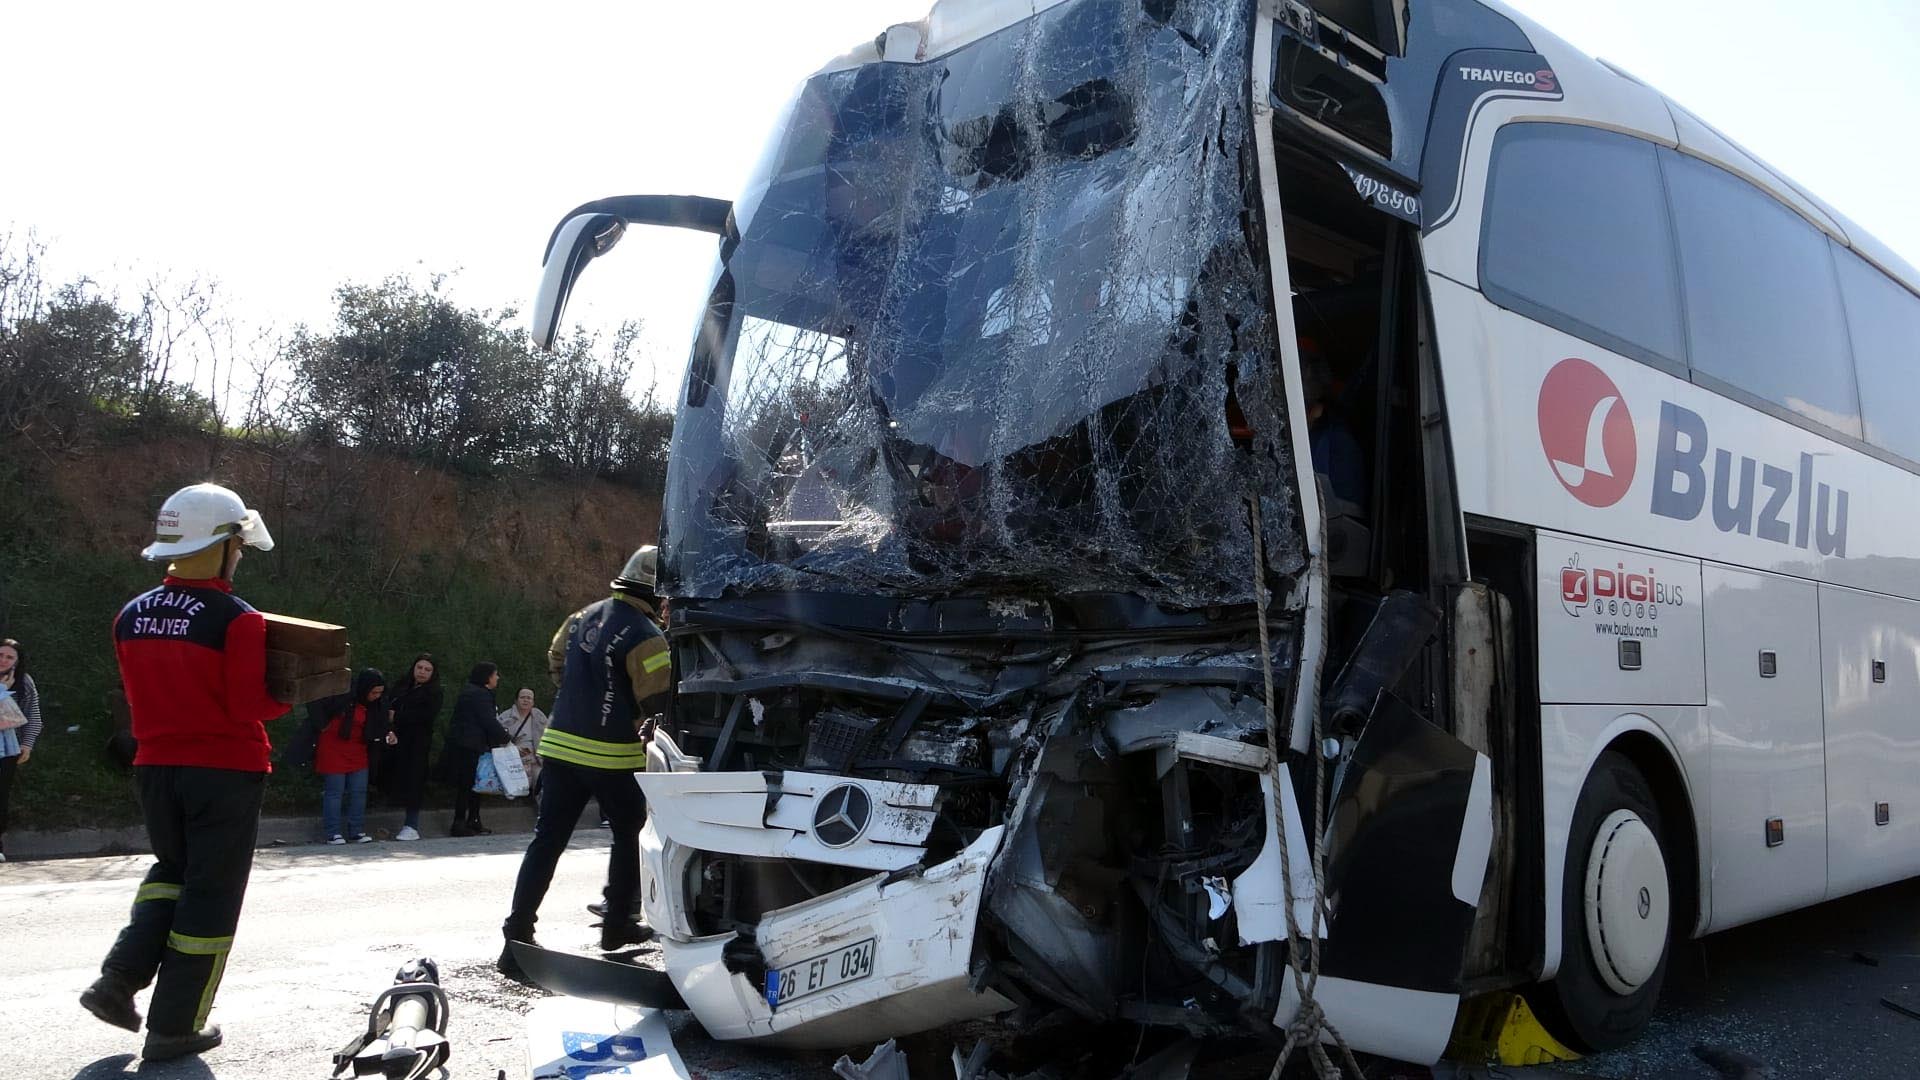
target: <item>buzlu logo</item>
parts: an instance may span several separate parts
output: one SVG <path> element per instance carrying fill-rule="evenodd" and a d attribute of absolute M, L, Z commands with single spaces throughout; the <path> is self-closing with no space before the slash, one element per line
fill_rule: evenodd
<path fill-rule="evenodd" d="M 1597 509 L 1617 504 L 1630 487 L 1637 467 L 1637 448 L 1632 418 L 1624 399 L 1612 380 L 1594 364 L 1580 358 L 1566 358 L 1553 367 L 1542 382 L 1538 399 L 1538 426 L 1543 449 L 1558 481 L 1578 500 Z"/>
<path fill-rule="evenodd" d="M 1796 470 L 1710 447 L 1707 421 L 1699 414 L 1670 401 L 1662 401 L 1654 471 L 1651 510 L 1656 514 L 1689 522 L 1699 516 L 1710 496 L 1714 524 L 1720 530 L 1805 549 L 1811 537 L 1820 554 L 1844 559 L 1846 550 L 1849 492 L 1814 479 L 1814 455 L 1800 452 Z M 1712 462 L 1710 493 L 1706 471 L 1710 449 Z"/>
<path fill-rule="evenodd" d="M 1662 400 L 1649 510 L 1656 515 L 1692 522 L 1711 504 L 1713 524 L 1720 530 L 1805 549 L 1812 545 L 1824 556 L 1846 557 L 1849 491 L 1814 479 L 1815 455 L 1800 452 L 1796 469 L 1712 447 L 1706 418 L 1674 402 Z M 1618 504 L 1632 484 L 1637 467 L 1638 443 L 1626 401 L 1610 377 L 1589 361 L 1569 357 L 1552 366 L 1541 384 L 1537 413 L 1541 444 L 1556 478 L 1569 493 L 1586 505 L 1603 509 Z"/>

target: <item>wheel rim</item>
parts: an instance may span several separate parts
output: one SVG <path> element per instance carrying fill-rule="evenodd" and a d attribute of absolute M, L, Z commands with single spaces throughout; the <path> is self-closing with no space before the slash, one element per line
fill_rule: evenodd
<path fill-rule="evenodd" d="M 1585 912 L 1589 944 L 1602 980 L 1618 995 L 1632 995 L 1657 971 L 1668 938 L 1670 915 L 1669 883 L 1658 837 L 1642 818 L 1631 810 L 1619 809 L 1607 816 L 1597 833 L 1586 865 Z"/>

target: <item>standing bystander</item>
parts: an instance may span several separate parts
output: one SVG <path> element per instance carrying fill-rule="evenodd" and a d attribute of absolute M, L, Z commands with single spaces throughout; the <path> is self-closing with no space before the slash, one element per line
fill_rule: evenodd
<path fill-rule="evenodd" d="M 476 768 L 480 758 L 494 747 L 509 745 L 510 738 L 497 719 L 493 692 L 499 681 L 497 666 L 489 661 L 475 665 L 456 702 L 443 753 L 444 776 L 454 787 L 454 814 L 450 832 L 454 837 L 491 834 L 481 822 L 478 793 L 474 791 Z"/>
<path fill-rule="evenodd" d="M 363 831 L 371 746 L 396 739 L 389 729 L 384 691 L 384 675 L 376 669 L 368 668 L 358 672 L 350 692 L 329 699 L 323 712 L 327 718 L 316 741 L 315 770 L 323 780 L 323 832 L 329 844 L 368 843 L 375 839 Z"/>
<path fill-rule="evenodd" d="M 386 778 L 385 791 L 389 802 L 403 806 L 405 813 L 404 823 L 394 836 L 395 841 L 420 840 L 419 826 L 429 776 L 433 727 L 444 701 L 437 666 L 431 654 L 422 652 L 415 658 L 401 684 L 389 697 L 393 739 L 388 744 L 393 748 L 382 756 L 382 772 Z"/>
<path fill-rule="evenodd" d="M 207 1018 L 228 960 L 251 869 L 270 750 L 264 723 L 288 709 L 266 693 L 266 620 L 232 593 L 231 581 L 245 546 L 270 550 L 274 543 L 260 516 L 225 487 L 197 483 L 168 497 L 156 518 L 156 540 L 142 552 L 148 560 L 171 562 L 162 585 L 127 602 L 113 623 L 115 648 L 138 745 L 135 768 L 150 843 L 156 860 L 136 893 L 130 918 L 102 964 L 102 975 L 79 998 L 83 1007 L 105 1022 L 137 1032 L 141 1022 L 133 995 L 153 982 L 143 1057 L 158 1061 L 200 1053 L 221 1044 L 221 1033 Z"/>
<path fill-rule="evenodd" d="M 38 690 L 25 666 L 23 648 L 16 639 L 0 639 L 0 695 L 8 699 L 12 706 L 8 717 L 17 716 L 10 726 L 0 729 L 0 864 L 6 861 L 4 842 L 9 820 L 8 809 L 12 787 L 17 769 L 29 761 L 42 727 Z"/>

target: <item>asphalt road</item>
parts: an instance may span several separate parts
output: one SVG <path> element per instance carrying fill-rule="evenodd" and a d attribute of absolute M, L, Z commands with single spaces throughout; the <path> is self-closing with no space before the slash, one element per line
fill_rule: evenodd
<path fill-rule="evenodd" d="M 339 848 L 297 847 L 260 851 L 235 950 L 215 1011 L 228 1042 L 201 1060 L 140 1067 L 137 1037 L 94 1021 L 75 1004 L 124 917 L 148 858 L 140 856 L 4 864 L 0 874 L 0 1078 L 32 1080 L 107 1080 L 119 1077 L 255 1080 L 308 1080 L 329 1075 L 331 1053 L 363 1027 L 366 1005 L 408 957 L 435 957 L 453 1002 L 453 1077 L 520 1080 L 526 1069 L 524 1015 L 539 994 L 495 974 L 499 929 L 524 835 Z M 1920 1012 L 1920 883 L 1908 883 L 1754 925 L 1689 946 L 1676 959 L 1662 1010 L 1648 1034 L 1630 1048 L 1550 1070 L 1500 1069 L 1494 1075 L 1528 1079 L 1572 1074 L 1615 1078 L 1920 1077 L 1920 1021 L 1879 1004 L 1882 996 Z M 597 899 L 604 872 L 605 834 L 589 829 L 564 861 L 544 910 L 541 939 L 551 946 L 587 950 L 595 937 L 583 905 Z M 833 1055 L 790 1056 L 711 1042 L 685 1015 L 677 1015 L 674 1041 L 695 1077 L 737 1080 L 828 1075 Z M 916 1068 L 916 1080 L 939 1079 L 940 1071 Z M 1717 1069 L 1699 1059 L 1698 1047 L 1722 1063 Z M 965 1038 L 993 1033 L 979 1024 Z"/>
<path fill-rule="evenodd" d="M 1908 881 L 1718 934 L 1684 946 L 1673 959 L 1660 1010 L 1646 1033 L 1631 1046 L 1563 1067 L 1575 1074 L 1635 1080 L 1726 1077 L 1747 1080 L 1816 1077 L 1904 1080 L 1920 1077 L 1920 1018 L 1883 1005 L 1881 998 L 1920 1014 L 1920 881 Z"/>
<path fill-rule="evenodd" d="M 104 1080 L 135 1075 L 145 1080 L 313 1080 L 329 1075 L 331 1054 L 364 1028 L 367 1006 L 405 960 L 422 955 L 436 959 L 450 997 L 453 1077 L 521 1080 L 528 1068 L 523 1016 L 540 991 L 520 987 L 492 970 L 501 942 L 499 930 L 526 835 L 344 847 L 304 846 L 259 851 L 235 947 L 213 1014 L 226 1035 L 226 1044 L 202 1058 L 142 1067 L 137 1057 L 140 1037 L 95 1021 L 75 1003 L 121 925 L 150 858 L 133 856 L 0 864 L 0 1055 L 0 1076 L 8 1080 Z M 605 872 L 606 833 L 584 829 L 562 865 L 542 912 L 541 940 L 552 946 L 586 950 L 596 939 L 585 905 L 598 899 Z M 693 1028 L 688 1063 L 699 1075 L 741 1078 L 785 1075 L 782 1061 L 706 1041 Z"/>

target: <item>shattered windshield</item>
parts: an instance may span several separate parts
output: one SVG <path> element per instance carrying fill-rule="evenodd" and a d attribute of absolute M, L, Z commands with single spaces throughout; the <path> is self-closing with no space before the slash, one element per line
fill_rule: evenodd
<path fill-rule="evenodd" d="M 1251 11 L 1227 3 L 1066 3 L 934 60 L 872 63 L 817 75 L 803 85 L 736 209 L 679 405 L 663 519 L 666 588 L 682 597 L 797 589 L 926 596 L 972 591 L 1125 591 L 1185 607 L 1248 599 L 1253 586 L 1247 493 L 1261 490 L 1272 565 L 1283 573 L 1299 566 L 1273 370 L 1270 292 L 1253 236 L 1259 227 L 1246 105 Z"/>

